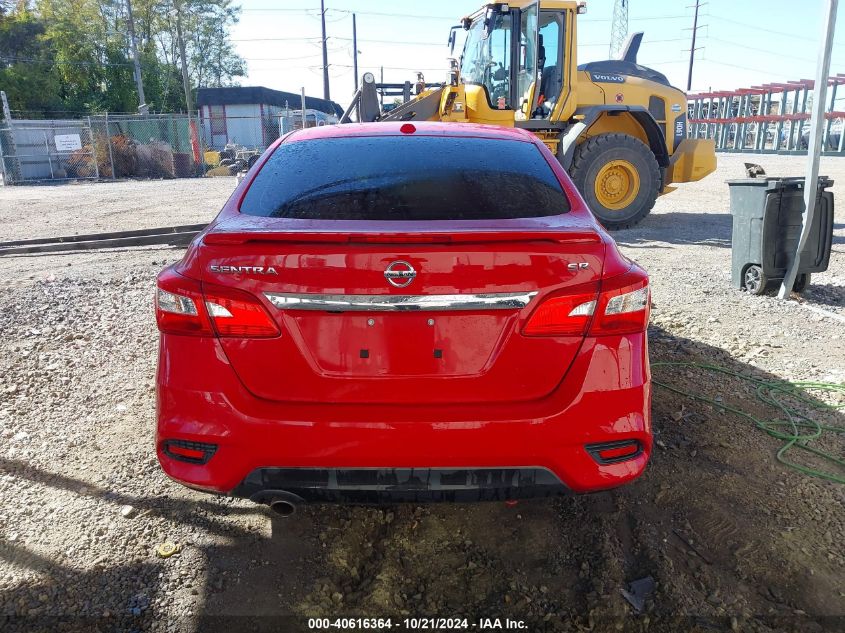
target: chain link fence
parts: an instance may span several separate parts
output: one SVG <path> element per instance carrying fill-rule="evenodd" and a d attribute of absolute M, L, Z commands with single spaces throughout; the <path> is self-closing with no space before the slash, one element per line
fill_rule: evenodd
<path fill-rule="evenodd" d="M 5 184 L 86 179 L 147 178 L 170 178 L 199 176 L 205 173 L 200 126 L 186 115 L 160 115 L 93 116 L 78 120 L 7 120 L 0 129 L 0 166 Z"/>
<path fill-rule="evenodd" d="M 29 121 L 14 121 L 13 126 L 0 127 L 0 170 L 3 174 L 4 183 L 9 184 L 31 181 L 82 179 L 96 179 L 100 177 L 94 147 L 91 124 L 83 120 L 33 120 Z"/>
<path fill-rule="evenodd" d="M 134 115 L 98 115 L 76 120 L 16 120 L 0 123 L 0 173 L 5 184 L 20 184 L 50 181 L 132 178 L 178 178 L 208 175 L 231 175 L 251 166 L 264 150 L 282 135 L 301 128 L 335 124 L 338 118 L 316 110 L 301 111 L 286 108 L 271 112 L 262 112 L 260 116 L 239 116 L 227 113 L 220 117 L 199 116 L 193 119 L 184 114 Z"/>

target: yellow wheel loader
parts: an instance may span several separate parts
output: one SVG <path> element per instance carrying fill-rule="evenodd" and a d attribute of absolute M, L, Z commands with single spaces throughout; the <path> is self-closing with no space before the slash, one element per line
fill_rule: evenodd
<path fill-rule="evenodd" d="M 348 122 L 356 111 L 358 121 L 432 120 L 480 123 L 526 128 L 541 138 L 567 170 L 595 215 L 609 229 L 632 227 L 648 214 L 658 196 L 674 189 L 671 184 L 699 180 L 716 169 L 714 141 L 686 138 L 687 108 L 685 93 L 671 85 L 663 74 L 635 63 L 642 33 L 631 36 L 621 59 L 577 64 L 577 15 L 586 11 L 585 3 L 572 0 L 518 0 L 488 4 L 466 17 L 450 32 L 449 43 L 454 48 L 457 28 L 467 31 L 461 58 L 452 60 L 447 83 L 427 89 L 423 81 L 416 81 L 416 96 L 388 112 L 380 112 L 377 85 L 372 74 L 367 72 L 341 122 Z"/>

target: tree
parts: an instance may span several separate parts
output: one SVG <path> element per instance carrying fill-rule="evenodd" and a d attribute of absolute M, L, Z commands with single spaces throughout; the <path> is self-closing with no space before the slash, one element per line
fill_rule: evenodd
<path fill-rule="evenodd" d="M 24 116 L 38 115 L 43 112 L 53 112 L 62 108 L 62 101 L 59 95 L 59 79 L 52 63 L 51 52 L 44 39 L 44 25 L 33 14 L 26 10 L 14 13 L 5 14 L 6 7 L 0 7 L 0 51 L 0 89 L 4 89 L 13 108 L 24 112 Z"/>
<path fill-rule="evenodd" d="M 126 0 L 34 0 L 32 9 L 22 0 L 0 0 L 0 89 L 6 90 L 14 109 L 36 110 L 46 115 L 61 110 L 83 113 L 136 111 L 138 104 L 127 22 Z M 233 50 L 227 35 L 239 17 L 240 8 L 232 4 L 232 0 L 180 0 L 191 87 L 232 85 L 237 78 L 245 75 L 245 63 Z M 154 109 L 165 111 L 185 110 L 185 104 L 175 23 L 174 0 L 133 0 L 133 13 L 147 103 Z"/>
<path fill-rule="evenodd" d="M 188 28 L 192 34 L 187 43 L 189 60 L 189 69 L 196 86 L 217 87 L 232 85 L 236 77 L 246 76 L 246 69 L 244 60 L 235 54 L 226 34 L 231 26 L 237 23 L 239 19 L 240 7 L 233 7 L 230 0 L 200 0 L 193 2 L 189 14 Z"/>

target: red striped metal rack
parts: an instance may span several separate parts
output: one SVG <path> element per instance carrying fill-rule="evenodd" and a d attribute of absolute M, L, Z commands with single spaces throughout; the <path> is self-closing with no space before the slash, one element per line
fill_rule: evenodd
<path fill-rule="evenodd" d="M 692 138 L 709 138 L 715 140 L 717 151 L 732 152 L 800 154 L 806 153 L 814 80 L 803 79 L 782 83 L 771 83 L 728 91 L 714 91 L 688 95 L 688 135 Z M 825 116 L 825 126 L 823 138 L 823 155 L 845 155 L 845 111 L 836 109 L 837 87 L 845 83 L 845 73 L 828 78 L 829 93 Z"/>

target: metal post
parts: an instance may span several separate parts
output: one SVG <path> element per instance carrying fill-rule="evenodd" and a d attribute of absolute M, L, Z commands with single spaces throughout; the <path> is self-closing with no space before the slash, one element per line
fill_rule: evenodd
<path fill-rule="evenodd" d="M 356 15 L 355 13 L 352 14 L 353 36 L 353 63 L 354 85 L 356 91 L 359 87 L 358 84 L 359 79 L 358 76 L 358 59 L 357 38 L 357 34 Z"/>
<path fill-rule="evenodd" d="M 131 0 L 126 0 L 127 10 L 127 23 L 130 39 L 132 53 L 133 57 L 134 71 L 139 101 L 139 105 L 138 110 L 140 114 L 148 114 L 148 107 L 146 103 L 143 86 L 141 73 L 141 69 L 137 46 L 131 2 Z"/>
<path fill-rule="evenodd" d="M 2 128 L 0 128 L 0 175 L 2 175 L 2 185 L 10 184 L 10 180 L 8 179 L 5 164 L 5 154 L 2 141 Z M 2 107 L 4 115 L 4 119 L 9 126 L 11 136 L 10 113 L 6 96 L 5 91 L 0 91 L 0 101 L 2 101 Z"/>
<path fill-rule="evenodd" d="M 96 144 L 96 140 L 94 134 L 90 115 L 87 118 L 89 135 L 91 139 L 92 154 L 93 162 L 94 162 L 95 176 L 96 180 L 99 180 L 99 169 L 97 155 Z"/>
<path fill-rule="evenodd" d="M 826 119 L 823 149 L 827 149 L 830 143 L 830 134 L 833 122 L 833 117 Z M 831 112 L 835 111 L 835 104 L 838 81 L 832 86 L 829 104 L 829 111 Z"/>
<path fill-rule="evenodd" d="M 323 78 L 324 90 L 324 100 L 330 100 L 330 93 L 328 67 L 326 35 L 325 8 L 325 4 L 324 0 L 321 0 L 321 17 L 322 39 Z"/>
<path fill-rule="evenodd" d="M 306 98 L 304 86 L 301 89 L 301 117 L 302 129 L 305 129 L 307 125 L 306 108 Z"/>
<path fill-rule="evenodd" d="M 838 4 L 838 0 L 824 0 L 826 8 L 822 31 L 822 45 L 819 51 L 817 72 L 814 89 L 808 150 L 807 172 L 804 191 L 805 210 L 800 237 L 795 252 L 792 257 L 778 295 L 779 299 L 787 299 L 794 285 L 800 262 L 800 256 L 808 239 L 815 215 L 818 186 L 818 177 L 826 98 L 827 80 L 829 73 Z"/>
<path fill-rule="evenodd" d="M 380 110 L 384 112 L 384 87 L 379 91 L 380 97 Z M 384 68 L 382 65 L 380 68 L 380 82 L 383 86 L 384 82 Z"/>
<path fill-rule="evenodd" d="M 2 109 L 5 122 L 9 132 L 9 142 L 6 149 L 9 153 L 9 156 L 14 158 L 17 164 L 17 169 L 16 173 L 19 179 L 23 180 L 22 173 L 22 168 L 20 159 L 17 154 L 17 151 L 13 126 L 13 121 L 7 97 L 5 92 L 0 89 L 0 104 L 2 104 Z M 7 170 L 6 175 L 8 177 L 10 173 L 13 175 L 7 179 L 4 176 L 4 182 L 11 184 L 14 180 L 14 173 L 8 171 Z M 0 160 L 4 163 L 5 170 L 5 161 L 0 156 Z"/>
<path fill-rule="evenodd" d="M 48 160 L 48 164 L 50 169 L 50 176 L 51 180 L 55 178 L 54 172 L 52 164 L 52 155 L 50 151 L 48 138 L 46 130 L 41 130 L 44 137 L 45 148 L 45 152 Z M 55 137 L 55 130 L 53 130 L 54 134 Z"/>
<path fill-rule="evenodd" d="M 840 130 L 839 140 L 838 143 L 837 152 L 841 154 L 843 153 L 843 149 L 845 142 L 845 121 L 843 121 L 843 126 Z"/>
<path fill-rule="evenodd" d="M 5 157 L 3 148 L 2 137 L 2 128 L 0 128 L 0 185 L 11 184 L 8 182 L 7 175 L 5 165 Z"/>
<path fill-rule="evenodd" d="M 108 115 L 108 111 L 105 114 L 105 131 L 107 142 L 110 163 L 112 176 L 112 180 L 116 179 L 115 169 L 113 157 L 112 144 L 109 128 Z"/>
<path fill-rule="evenodd" d="M 775 150 L 780 152 L 782 136 L 785 129 L 785 127 L 783 119 L 779 119 L 776 127 L 775 140 Z M 779 115 L 785 115 L 786 113 L 788 102 L 788 92 L 784 87 L 782 90 L 782 96 L 780 106 L 778 112 Z"/>
<path fill-rule="evenodd" d="M 0 102 L 2 102 L 2 106 L 3 114 L 4 118 L 9 126 L 10 128 L 12 119 L 11 113 L 5 91 L 0 91 Z"/>

